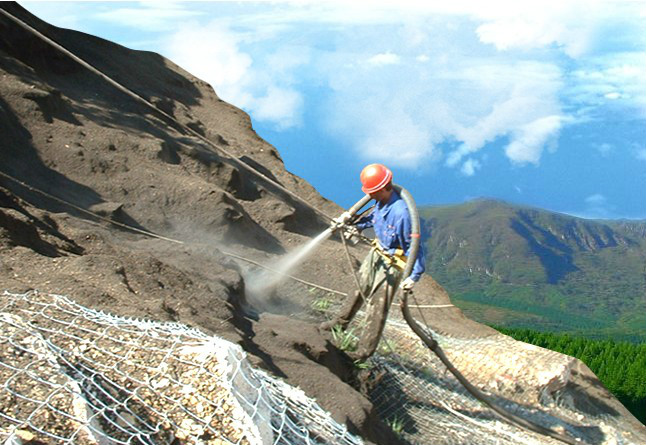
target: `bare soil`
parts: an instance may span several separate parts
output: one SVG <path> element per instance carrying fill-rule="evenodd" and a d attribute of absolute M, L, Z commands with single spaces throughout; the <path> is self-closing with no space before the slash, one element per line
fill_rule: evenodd
<path fill-rule="evenodd" d="M 336 306 L 343 297 L 289 281 L 261 301 L 251 301 L 245 293 L 245 279 L 259 268 L 238 256 L 269 266 L 322 231 L 341 208 L 318 194 L 310 184 L 286 170 L 277 150 L 256 135 L 248 115 L 218 98 L 213 88 L 157 54 L 132 50 L 86 34 L 53 27 L 37 19 L 15 3 L 5 2 L 0 7 L 20 18 L 208 140 L 212 146 L 121 91 L 2 15 L 0 21 L 0 193 L 0 291 L 23 292 L 29 290 L 65 295 L 83 305 L 125 316 L 181 322 L 238 343 L 249 353 L 253 363 L 303 389 L 350 430 L 377 444 L 398 444 L 398 439 L 376 415 L 372 404 L 360 391 L 352 362 L 332 344 L 329 333 L 319 331 L 318 324 L 330 315 L 311 309 L 314 298 L 329 298 Z M 345 293 L 355 290 L 350 266 L 338 236 L 324 242 L 306 262 L 291 272 L 299 278 Z M 493 335 L 495 331 L 466 319 L 456 307 L 421 309 L 437 331 L 463 337 Z M 428 275 L 417 288 L 418 305 L 450 304 L 448 294 Z M 351 247 L 354 267 L 367 252 L 365 246 Z M 305 200 L 309 207 L 275 186 L 275 182 Z M 166 239 L 145 235 L 132 229 L 158 234 Z"/>

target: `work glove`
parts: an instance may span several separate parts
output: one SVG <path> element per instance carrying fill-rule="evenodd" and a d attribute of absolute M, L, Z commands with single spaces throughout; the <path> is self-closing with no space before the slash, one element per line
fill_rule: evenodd
<path fill-rule="evenodd" d="M 401 282 L 400 287 L 402 290 L 407 291 L 411 291 L 415 285 L 416 283 L 411 277 L 407 277 L 406 279 Z"/>
<path fill-rule="evenodd" d="M 351 214 L 347 211 L 343 213 L 338 217 L 333 219 L 331 224 L 330 227 L 333 231 L 335 231 L 345 225 L 352 218 L 352 214 Z"/>
<path fill-rule="evenodd" d="M 358 236 L 360 232 L 359 231 L 356 226 L 350 225 L 352 226 L 346 226 L 343 232 L 343 236 L 345 240 L 350 241 L 354 241 L 353 243 L 359 242 L 358 238 L 353 238 L 357 236 Z"/>

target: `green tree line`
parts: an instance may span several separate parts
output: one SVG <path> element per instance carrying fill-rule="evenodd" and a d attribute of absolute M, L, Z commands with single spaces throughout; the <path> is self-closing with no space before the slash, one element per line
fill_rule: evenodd
<path fill-rule="evenodd" d="M 596 340 L 564 334 L 559 334 L 544 332 L 528 329 L 522 329 L 495 327 L 499 332 L 518 340 L 577 358 L 587 365 L 596 375 L 603 384 L 628 410 L 643 423 L 646 424 L 646 343 L 617 342 L 612 340 Z"/>

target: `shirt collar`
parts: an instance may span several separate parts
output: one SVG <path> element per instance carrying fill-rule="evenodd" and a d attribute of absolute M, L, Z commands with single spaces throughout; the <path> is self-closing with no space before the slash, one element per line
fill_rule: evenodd
<path fill-rule="evenodd" d="M 377 202 L 377 207 L 381 209 L 388 209 L 399 197 L 398 193 L 393 189 L 390 198 L 388 202 L 384 204 L 380 202 Z"/>

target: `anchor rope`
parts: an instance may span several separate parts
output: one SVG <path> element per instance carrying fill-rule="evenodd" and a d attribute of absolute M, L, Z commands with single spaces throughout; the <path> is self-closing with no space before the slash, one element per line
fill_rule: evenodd
<path fill-rule="evenodd" d="M 18 25 L 55 48 L 103 79 L 113 86 L 154 111 L 165 119 L 172 122 L 185 132 L 192 135 L 223 154 L 230 160 L 243 169 L 271 184 L 297 201 L 329 220 L 334 219 L 290 190 L 243 162 L 225 149 L 186 125 L 181 123 L 174 117 L 158 108 L 149 101 L 110 77 L 63 46 L 2 8 L 0 8 L 1 13 Z M 38 190 L 38 192 L 60 203 L 66 204 L 83 213 L 142 234 L 175 243 L 186 244 L 182 241 L 176 240 L 118 222 L 101 216 L 42 191 Z M 569 444 L 577 443 L 571 438 L 560 434 L 549 429 L 536 429 L 537 426 L 523 419 L 517 418 L 513 422 L 526 428 L 552 437 Z M 1 171 L 2 176 L 15 181 L 32 191 L 37 191 L 37 189 Z M 428 346 L 441 358 L 437 350 L 441 352 L 436 341 L 430 338 L 435 347 Z M 453 374 L 454 369 L 447 359 L 442 361 Z M 472 386 L 467 380 L 458 378 L 465 388 Z M 418 336 L 426 343 L 424 337 L 413 328 L 414 322 L 409 324 Z M 500 412 L 494 404 L 483 401 L 499 414 Z M 407 307 L 406 301 L 404 297 L 403 308 Z M 352 269 L 356 280 L 356 272 Z M 423 320 L 427 329 L 428 324 Z"/>
<path fill-rule="evenodd" d="M 0 13 L 1 13 L 24 29 L 33 34 L 69 57 L 119 90 L 151 109 L 156 113 L 173 123 L 185 132 L 196 137 L 218 151 L 222 153 L 231 161 L 250 173 L 266 181 L 322 216 L 331 221 L 333 218 L 279 183 L 240 160 L 227 150 L 188 126 L 180 122 L 173 116 L 156 107 L 155 105 L 129 88 L 123 85 L 69 50 L 54 40 L 13 15 L 0 7 Z"/>

